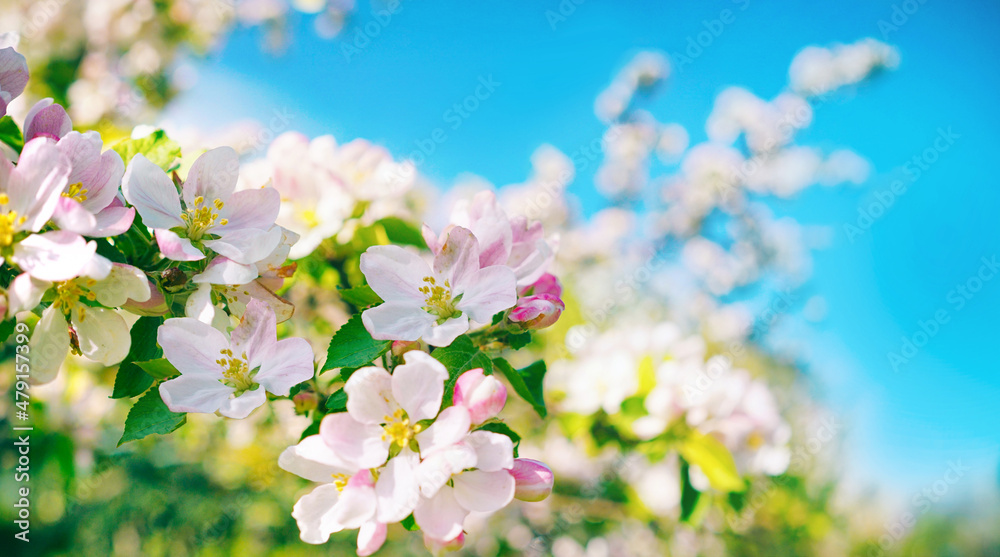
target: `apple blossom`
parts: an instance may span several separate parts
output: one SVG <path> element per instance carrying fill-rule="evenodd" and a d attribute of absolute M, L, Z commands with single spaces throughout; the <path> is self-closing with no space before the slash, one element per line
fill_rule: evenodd
<path fill-rule="evenodd" d="M 25 57 L 9 46 L 0 50 L 0 116 L 6 115 L 9 103 L 23 92 L 28 80 L 28 69 Z"/>
<path fill-rule="evenodd" d="M 150 297 L 149 283 L 144 273 L 132 266 L 121 264 L 112 264 L 100 256 L 96 256 L 100 261 L 91 267 L 89 275 L 55 283 L 28 280 L 26 274 L 18 278 L 24 286 L 42 292 L 52 287 L 54 298 L 50 306 L 42 312 L 42 316 L 32 335 L 30 343 L 39 355 L 33 360 L 32 377 L 36 382 L 45 383 L 54 379 L 72 344 L 73 351 L 105 365 L 113 365 L 120 362 L 128 355 L 131 344 L 128 325 L 122 317 L 112 309 L 123 305 L 130 299 L 145 301 Z M 88 304 L 94 301 L 103 307 Z"/>
<path fill-rule="evenodd" d="M 7 158 L 0 157 L 0 263 L 8 260 L 37 279 L 48 281 L 64 281 L 78 276 L 91 262 L 96 251 L 96 244 L 86 241 L 77 234 L 66 230 L 56 230 L 38 233 L 54 214 L 71 169 L 69 159 L 48 139 L 36 139 L 25 144 L 16 168 Z"/>
<path fill-rule="evenodd" d="M 515 481 L 515 492 L 514 497 L 520 500 L 534 502 L 543 500 L 551 493 L 554 481 L 554 476 L 550 468 L 541 462 L 532 459 L 522 458 L 516 458 L 510 472 Z"/>
<path fill-rule="evenodd" d="M 312 350 L 303 338 L 276 339 L 276 325 L 274 313 L 262 301 L 250 301 L 239 324 L 229 336 L 206 324 L 191 318 L 169 318 L 158 330 L 157 339 L 167 360 L 177 368 L 181 375 L 160 384 L 159 391 L 168 408 L 175 412 L 218 412 L 226 417 L 242 419 L 266 401 L 265 391 L 285 397 L 294 385 L 310 379 L 313 374 Z"/>
<path fill-rule="evenodd" d="M 456 227 L 450 230 L 444 243 L 433 260 L 433 268 L 417 255 L 397 246 L 372 246 L 361 257 L 360 267 L 370 286 L 386 302 L 363 312 L 362 318 L 366 328 L 375 339 L 413 341 L 421 339 L 434 346 L 446 346 L 470 328 L 470 320 L 482 323 L 489 322 L 494 314 L 510 307 L 516 302 L 516 279 L 511 269 L 500 264 L 481 268 L 479 244 L 475 236 L 466 228 Z"/>
<path fill-rule="evenodd" d="M 484 375 L 482 368 L 476 368 L 465 372 L 456 380 L 453 399 L 456 406 L 464 406 L 469 412 L 472 424 L 480 424 L 498 415 L 506 403 L 507 395 L 505 386 L 494 377 Z"/>
<path fill-rule="evenodd" d="M 542 294 L 520 298 L 514 308 L 510 311 L 509 316 L 510 321 L 520 323 L 524 329 L 540 329 L 548 327 L 556 323 L 565 307 L 563 301 L 556 296 L 548 294 Z"/>
<path fill-rule="evenodd" d="M 55 104 L 52 98 L 46 98 L 37 102 L 28 112 L 24 120 L 24 140 L 29 141 L 37 137 L 46 137 L 52 140 L 57 141 L 72 130 L 72 123 L 64 108 L 60 104 Z"/>
<path fill-rule="evenodd" d="M 280 199 L 276 190 L 269 188 L 235 191 L 238 172 L 238 156 L 233 149 L 226 147 L 211 150 L 200 156 L 193 164 L 179 194 L 172 180 L 163 170 L 140 154 L 134 157 L 126 169 L 122 184 L 125 199 L 137 209 L 145 225 L 155 229 L 155 236 L 163 256 L 176 261 L 195 261 L 205 258 L 204 247 L 238 263 L 252 264 L 268 256 L 281 241 L 281 229 L 273 225 L 279 209 Z"/>

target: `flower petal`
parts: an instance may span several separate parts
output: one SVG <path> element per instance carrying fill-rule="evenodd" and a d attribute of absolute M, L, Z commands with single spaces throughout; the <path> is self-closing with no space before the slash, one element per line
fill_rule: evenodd
<path fill-rule="evenodd" d="M 454 227 L 448 232 L 448 236 L 441 249 L 434 258 L 433 269 L 439 276 L 443 276 L 450 280 L 450 284 L 454 287 L 464 282 L 466 278 L 479 269 L 479 244 L 472 232 L 466 228 L 460 227 Z"/>
<path fill-rule="evenodd" d="M 469 431 L 470 423 L 470 415 L 466 408 L 459 406 L 454 406 L 444 409 L 435 421 L 426 429 L 418 433 L 416 437 L 420 446 L 421 454 L 424 458 L 438 450 L 444 449 L 461 441 Z"/>
<path fill-rule="evenodd" d="M 34 234 L 17 243 L 11 260 L 35 278 L 54 282 L 67 280 L 79 276 L 92 260 L 96 251 L 96 244 L 86 241 L 78 234 L 68 231 L 51 231 L 40 234 Z"/>
<path fill-rule="evenodd" d="M 470 328 L 468 316 L 464 314 L 458 317 L 452 318 L 439 325 L 434 325 L 429 333 L 425 333 L 422 338 L 429 344 L 433 346 L 441 347 L 450 345 L 457 337 L 465 333 Z"/>
<path fill-rule="evenodd" d="M 72 130 L 72 122 L 62 105 L 54 104 L 53 98 L 45 98 L 38 101 L 28 112 L 24 120 L 24 140 L 29 141 L 37 137 L 46 137 L 56 141 Z"/>
<path fill-rule="evenodd" d="M 204 197 L 204 204 L 211 206 L 216 198 L 226 203 L 233 194 L 237 183 L 239 171 L 239 158 L 235 150 L 230 147 L 219 147 L 208 151 L 198 157 L 192 165 L 182 188 L 185 204 L 189 207 L 193 207 L 195 198 L 199 196 Z"/>
<path fill-rule="evenodd" d="M 255 380 L 269 392 L 279 396 L 287 396 L 293 386 L 313 378 L 314 368 L 314 357 L 312 349 L 308 342 L 302 338 L 288 338 L 279 341 L 271 346 L 261 358 L 262 364 Z"/>
<path fill-rule="evenodd" d="M 425 285 L 423 278 L 433 276 L 430 268 L 424 260 L 417 255 L 398 246 L 371 246 L 360 257 L 360 269 L 365 276 L 369 285 L 385 302 L 405 302 L 409 305 L 424 306 L 424 297 L 419 289 Z"/>
<path fill-rule="evenodd" d="M 220 230 L 214 227 L 212 232 L 221 235 L 218 239 L 203 241 L 204 245 L 221 255 L 240 263 L 251 264 L 266 258 L 280 243 L 282 236 L 280 227 L 275 226 L 266 230 L 251 228 Z"/>
<path fill-rule="evenodd" d="M 333 474 L 352 474 L 357 471 L 342 460 L 333 452 L 319 434 L 307 436 L 298 443 L 285 449 L 279 457 L 278 464 L 280 468 L 306 479 L 317 482 L 329 482 Z"/>
<path fill-rule="evenodd" d="M 173 182 L 161 168 L 140 154 L 136 154 L 128 164 L 123 177 L 121 189 L 126 200 L 137 209 L 142 218 L 144 225 L 157 229 L 167 229 L 184 224 L 180 217 L 182 210 L 177 190 Z"/>
<path fill-rule="evenodd" d="M 401 302 L 387 302 L 362 312 L 362 321 L 369 333 L 374 339 L 385 340 L 401 340 L 414 341 L 431 332 L 435 317 L 420 307 Z"/>
<path fill-rule="evenodd" d="M 449 486 L 443 486 L 433 498 L 421 499 L 413 514 L 416 522 L 426 534 L 439 541 L 450 541 L 462 533 L 464 521 L 469 512 L 459 504 L 455 497 L 453 488 Z"/>
<path fill-rule="evenodd" d="M 454 494 L 457 501 L 467 510 L 479 512 L 494 512 L 504 507 L 512 501 L 515 489 L 515 482 L 513 477 L 508 471 L 504 470 L 489 472 L 478 470 L 473 470 L 462 473 L 454 478 Z"/>
<path fill-rule="evenodd" d="M 221 332 L 211 326 L 192 318 L 172 318 L 166 320 L 157 331 L 157 342 L 162 347 L 164 355 L 181 373 L 198 375 L 214 380 L 222 379 L 222 368 L 217 362 L 222 351 L 229 349 L 229 342 Z"/>
<path fill-rule="evenodd" d="M 227 398 L 223 400 L 218 412 L 225 417 L 235 419 L 243 419 L 250 415 L 252 411 L 261 406 L 266 402 L 266 396 L 265 389 L 261 388 L 254 390 L 247 391 L 240 395 L 234 398 Z"/>
<path fill-rule="evenodd" d="M 109 309 L 77 305 L 72 311 L 71 321 L 77 333 L 81 352 L 90 359 L 108 366 L 121 362 L 129 353 L 131 342 L 128 326 L 122 317 L 113 310 Z"/>
<path fill-rule="evenodd" d="M 228 221 L 225 225 L 218 225 L 212 228 L 214 233 L 221 233 L 225 231 L 246 228 L 268 230 L 275 224 L 280 208 L 281 200 L 278 191 L 270 187 L 239 191 L 232 195 L 219 213 L 219 218 Z"/>
<path fill-rule="evenodd" d="M 95 216 L 95 228 L 89 235 L 94 238 L 109 237 L 119 235 L 129 230 L 134 220 L 136 212 L 134 208 L 121 206 L 119 201 L 119 204 L 113 203 L 98 212 Z"/>
<path fill-rule="evenodd" d="M 358 422 L 347 413 L 328 414 L 321 423 L 320 434 L 329 447 L 344 461 L 359 468 L 375 468 L 381 466 L 386 460 L 388 456 L 388 442 L 382 440 L 383 431 L 380 426 Z"/>
<path fill-rule="evenodd" d="M 253 300 L 248 305 L 238 325 L 232 332 L 230 338 L 230 346 L 235 354 L 246 353 L 251 370 L 262 365 L 262 357 L 277 341 L 275 316 L 268 306 L 262 302 Z"/>
<path fill-rule="evenodd" d="M 253 265 L 238 263 L 222 256 L 215 256 L 203 272 L 192 277 L 192 282 L 222 285 L 241 285 L 246 284 L 258 278 L 257 268 Z"/>
<path fill-rule="evenodd" d="M 360 557 L 367 557 L 373 554 L 380 549 L 386 540 L 387 528 L 385 523 L 374 521 L 369 521 L 361 525 L 358 533 L 357 544 L 357 555 Z"/>
<path fill-rule="evenodd" d="M 438 491 L 443 486 L 455 475 L 465 470 L 476 466 L 476 453 L 472 448 L 464 443 L 460 443 L 434 452 L 422 460 L 416 470 L 416 478 L 421 494 L 425 497 L 433 497 Z"/>
<path fill-rule="evenodd" d="M 505 266 L 494 266 L 481 269 L 471 275 L 466 283 L 462 284 L 462 298 L 456 307 L 469 315 L 472 320 L 487 323 L 491 320 L 492 316 L 498 312 L 514 306 L 517 301 L 516 277 L 511 269 Z"/>
<path fill-rule="evenodd" d="M 368 470 L 361 470 L 352 477 L 341 493 L 340 499 L 337 504 L 332 510 L 330 518 L 338 524 L 343 529 L 356 529 L 373 518 L 376 511 L 376 500 L 375 491 L 372 480 L 372 473 Z"/>
<path fill-rule="evenodd" d="M 68 184 L 80 183 L 86 193 L 82 205 L 90 212 L 95 214 L 107 207 L 115 200 L 124 174 L 125 168 L 121 158 L 115 151 L 109 150 L 102 153 L 103 143 L 100 133 L 93 131 L 82 133 L 71 131 L 60 138 L 56 146 L 70 159 L 72 169 L 67 179 Z"/>
<path fill-rule="evenodd" d="M 415 473 L 418 463 L 418 456 L 408 449 L 404 449 L 400 454 L 390 460 L 380 474 L 375 489 L 378 505 L 376 519 L 383 523 L 392 523 L 401 521 L 413 511 L 419 500 L 419 493 Z"/>
<path fill-rule="evenodd" d="M 43 384 L 52 381 L 56 376 L 68 353 L 70 344 L 69 330 L 63 313 L 56 308 L 51 306 L 43 311 L 41 318 L 34 328 L 28 345 L 31 356 L 31 378 L 33 382 Z"/>
<path fill-rule="evenodd" d="M 200 260 L 205 258 L 205 254 L 193 245 L 190 239 L 181 237 L 173 231 L 166 229 L 158 228 L 153 231 L 159 248 L 164 257 L 176 261 L 193 261 Z"/>
<path fill-rule="evenodd" d="M 219 410 L 223 403 L 228 399 L 235 389 L 221 383 L 216 379 L 200 375 L 193 375 L 187 374 L 165 381 L 158 386 L 161 397 L 168 408 L 173 412 L 184 412 L 213 413 Z"/>
<path fill-rule="evenodd" d="M 106 277 L 88 288 L 96 294 L 96 300 L 106 307 L 113 308 L 123 306 L 130 299 L 136 302 L 147 302 L 151 296 L 150 283 L 143 271 L 130 265 L 114 263 Z"/>
<path fill-rule="evenodd" d="M 1 318 L 8 318 L 13 317 L 16 313 L 33 309 L 40 303 L 43 296 L 51 285 L 51 282 L 39 280 L 26 273 L 21 273 L 12 281 L 6 293 L 8 306 L 7 309 L 7 316 Z"/>
<path fill-rule="evenodd" d="M 329 535 L 341 529 L 328 517 L 331 511 L 339 501 L 340 493 L 336 486 L 331 483 L 318 486 L 308 494 L 300 498 L 293 508 L 292 515 L 295 519 L 300 530 L 300 537 L 304 542 L 312 544 L 322 544 L 328 542 Z"/>
<path fill-rule="evenodd" d="M 61 229 L 67 230 L 81 234 L 90 235 L 96 228 L 96 218 L 77 201 L 71 198 L 60 196 L 52 217 L 58 227 Z"/>
<path fill-rule="evenodd" d="M 344 387 L 347 397 L 347 410 L 353 419 L 365 424 L 382 424 L 387 422 L 387 417 L 392 416 L 398 407 L 392 392 L 392 377 L 386 370 L 376 367 L 365 367 L 354 372 L 347 381 Z"/>
<path fill-rule="evenodd" d="M 497 471 L 503 469 L 509 470 L 514 466 L 513 443 L 508 436 L 494 432 L 484 431 L 474 431 L 467 436 L 465 442 L 476 452 L 476 468 L 485 471 Z"/>
<path fill-rule="evenodd" d="M 411 422 L 434 418 L 440 408 L 444 390 L 444 383 L 448 377 L 447 369 L 438 361 L 423 351 L 411 351 L 404 354 L 405 364 L 396 367 L 391 377 L 391 387 L 394 398 L 406 412 Z"/>

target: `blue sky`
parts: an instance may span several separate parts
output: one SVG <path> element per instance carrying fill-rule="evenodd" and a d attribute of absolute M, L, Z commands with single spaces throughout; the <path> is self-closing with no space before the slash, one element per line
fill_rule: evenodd
<path fill-rule="evenodd" d="M 997 107 L 1000 5 L 995 2 L 860 0 L 826 3 L 736 1 L 611 3 L 594 0 L 563 0 L 565 19 L 554 18 L 561 8 L 558 0 L 513 8 L 506 2 L 439 2 L 432 5 L 403 1 L 401 10 L 379 23 L 367 1 L 360 1 L 353 25 L 335 41 L 316 37 L 307 18 L 292 16 L 292 41 L 281 56 L 261 54 L 262 31 L 239 30 L 200 67 L 200 81 L 170 109 L 171 118 L 207 126 L 250 117 L 267 121 L 275 109 L 292 115 L 290 127 L 312 135 L 331 133 L 340 139 L 366 137 L 402 156 L 434 143 L 420 171 L 444 185 L 465 171 L 476 173 L 499 185 L 525 178 L 533 149 L 546 142 L 570 153 L 600 136 L 604 128 L 593 115 L 593 99 L 635 51 L 652 47 L 674 56 L 730 9 L 731 19 L 691 63 L 675 69 L 669 88 L 653 100 L 652 111 L 660 120 L 681 122 L 698 142 L 716 94 L 728 85 L 740 85 L 767 99 L 785 87 L 789 61 L 803 45 L 853 41 L 866 36 L 883 38 L 901 50 L 900 68 L 817 107 L 813 126 L 798 138 L 801 143 L 828 149 L 850 146 L 873 164 L 872 178 L 862 188 L 815 188 L 793 200 L 774 204 L 775 211 L 832 230 L 830 246 L 815 255 L 815 272 L 806 292 L 826 298 L 827 320 L 796 333 L 823 396 L 849 426 L 849 470 L 856 478 L 907 494 L 942 477 L 951 459 L 973 466 L 974 486 L 997 478 L 1000 375 L 992 347 L 997 346 L 1000 279 L 985 282 L 959 307 L 957 286 L 975 287 L 982 257 L 1000 256 L 997 216 L 1000 188 L 985 163 L 1000 147 Z M 898 178 L 908 185 L 860 235 L 848 235 L 844 224 L 858 225 L 859 208 L 868 208 Z M 895 372 L 887 353 L 900 351 L 906 337 L 923 344 L 919 326 L 938 316 L 946 322 Z M 941 133 L 952 138 L 947 150 L 939 152 L 914 181 L 903 165 L 925 152 Z M 483 80 L 496 84 L 477 109 L 458 121 L 447 110 L 473 93 Z M 589 211 L 599 207 L 591 167 L 581 168 L 574 189 Z M 366 26 L 370 33 L 367 44 L 355 34 Z M 444 130 L 445 139 L 431 140 L 435 128 Z"/>

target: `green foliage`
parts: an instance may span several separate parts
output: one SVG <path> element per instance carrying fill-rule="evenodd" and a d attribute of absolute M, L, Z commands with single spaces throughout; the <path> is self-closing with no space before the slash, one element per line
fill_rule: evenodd
<path fill-rule="evenodd" d="M 24 143 L 22 133 L 10 115 L 0 118 L 0 140 L 12 148 L 19 153 L 22 151 Z"/>
<path fill-rule="evenodd" d="M 16 321 L 13 319 L 9 319 L 4 321 L 0 321 L 0 343 L 6 342 L 6 341 L 14 331 L 16 326 Z"/>
<path fill-rule="evenodd" d="M 326 371 L 336 368 L 354 367 L 355 368 L 367 365 L 387 352 L 391 346 L 391 341 L 373 339 L 364 326 L 360 314 L 355 314 L 334 334 L 329 346 L 325 363 L 321 371 Z"/>
<path fill-rule="evenodd" d="M 723 492 L 742 491 L 745 487 L 745 483 L 737 470 L 735 462 L 730 452 L 722 443 L 712 436 L 704 434 L 692 429 L 687 436 L 680 442 L 678 449 L 683 458 L 693 465 L 697 465 L 709 480 L 713 488 Z"/>
<path fill-rule="evenodd" d="M 493 362 L 506 378 L 517 394 L 530 404 L 541 417 L 546 417 L 547 411 L 544 399 L 543 386 L 544 377 L 547 370 L 544 360 L 540 360 L 524 368 L 516 370 L 505 360 L 497 357 Z"/>
<path fill-rule="evenodd" d="M 140 368 L 152 377 L 156 379 L 166 379 L 177 376 L 181 373 L 165 358 L 159 358 L 154 360 L 135 362 L 135 365 Z"/>
<path fill-rule="evenodd" d="M 357 308 L 362 309 L 384 302 L 368 285 L 362 285 L 353 288 L 339 289 L 338 292 L 343 299 Z"/>
<path fill-rule="evenodd" d="M 119 154 L 127 166 L 135 155 L 140 154 L 159 166 L 165 171 L 170 171 L 175 161 L 181 155 L 180 145 L 167 137 L 163 130 L 157 130 L 143 138 L 122 140 L 111 148 Z"/>
<path fill-rule="evenodd" d="M 375 225 L 381 226 L 390 242 L 394 244 L 412 245 L 422 249 L 427 249 L 426 243 L 419 228 L 408 222 L 396 217 L 387 217 L 376 221 Z"/>
<path fill-rule="evenodd" d="M 412 514 L 411 514 L 401 521 L 401 525 L 408 531 L 417 531 L 421 528 L 415 523 L 415 520 Z"/>
<path fill-rule="evenodd" d="M 450 405 L 452 401 L 455 382 L 462 373 L 471 369 L 482 368 L 486 374 L 492 373 L 492 363 L 489 357 L 477 348 L 468 335 L 463 335 L 455 339 L 449 346 L 436 348 L 431 355 L 445 366 L 449 373 L 449 377 L 445 384 L 444 398 L 442 408 Z"/>
<path fill-rule="evenodd" d="M 157 388 L 152 388 L 143 396 L 139 398 L 131 409 L 127 417 L 123 434 L 118 443 L 118 447 L 127 442 L 138 440 L 152 434 L 167 434 L 177 429 L 186 422 L 186 414 L 171 412 L 164 403 Z"/>
<path fill-rule="evenodd" d="M 133 326 L 130 333 L 131 341 L 130 353 L 119 366 L 115 379 L 112 398 L 126 398 L 136 396 L 146 391 L 153 382 L 154 378 L 135 362 L 147 362 L 162 357 L 162 350 L 156 343 L 157 328 L 164 322 L 162 317 L 143 316 L 139 318 Z"/>
<path fill-rule="evenodd" d="M 342 412 L 346 411 L 347 395 L 345 391 L 341 389 L 331 395 L 327 400 L 325 405 L 328 412 L 333 413 Z"/>

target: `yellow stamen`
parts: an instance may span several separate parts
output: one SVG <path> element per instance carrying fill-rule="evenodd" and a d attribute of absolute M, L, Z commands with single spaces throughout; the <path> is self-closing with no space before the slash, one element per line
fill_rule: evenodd
<path fill-rule="evenodd" d="M 63 197 L 74 199 L 81 203 L 87 200 L 87 194 L 89 190 L 82 187 L 81 181 L 68 186 L 66 191 L 62 193 Z"/>
<path fill-rule="evenodd" d="M 346 486 L 350 478 L 350 476 L 346 474 L 339 473 L 331 474 L 333 481 L 332 483 L 336 486 L 338 492 L 342 492 Z"/>
<path fill-rule="evenodd" d="M 219 352 L 223 357 L 215 361 L 222 367 L 223 382 L 237 390 L 237 395 L 249 389 L 255 384 L 253 380 L 254 373 L 250 370 L 246 352 L 243 352 L 239 357 L 235 357 L 231 349 L 224 349 Z"/>
<path fill-rule="evenodd" d="M 204 205 L 204 196 L 198 196 L 194 199 L 193 207 L 188 207 L 180 216 L 186 225 L 188 237 L 193 240 L 198 240 L 216 225 L 216 221 L 219 217 L 219 212 L 224 206 L 224 202 L 219 199 L 215 199 L 211 205 Z M 220 224 L 224 225 L 229 223 L 227 219 L 222 219 Z"/>
<path fill-rule="evenodd" d="M 454 306 L 454 302 L 449 281 L 445 281 L 443 286 L 437 284 L 436 278 L 428 276 L 422 279 L 427 284 L 418 290 L 425 295 L 425 304 L 424 309 L 430 313 L 437 316 L 441 321 L 455 316 L 458 312 Z"/>
<path fill-rule="evenodd" d="M 384 440 L 390 440 L 401 448 L 406 447 L 417 433 L 422 430 L 422 426 L 415 424 L 411 425 L 409 420 L 402 409 L 397 409 L 392 416 L 384 416 L 386 423 L 383 427 L 384 431 L 382 438 Z"/>

